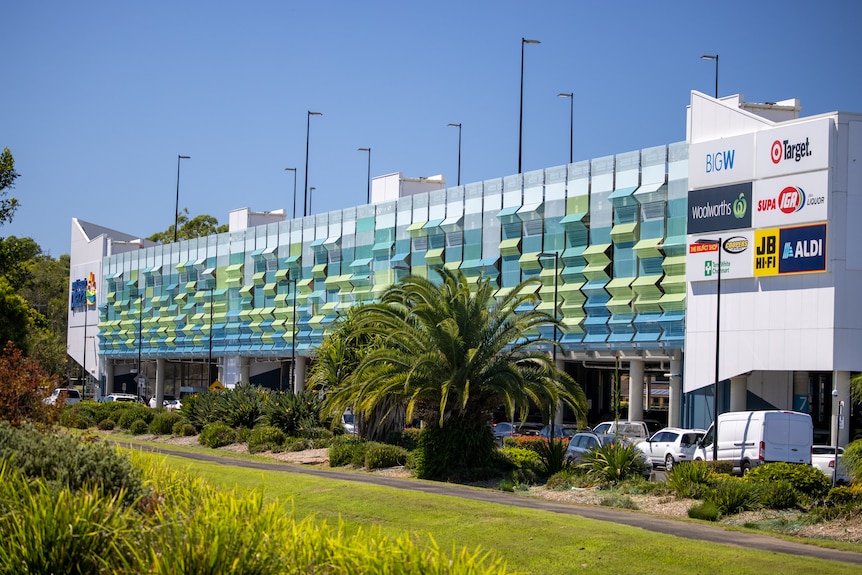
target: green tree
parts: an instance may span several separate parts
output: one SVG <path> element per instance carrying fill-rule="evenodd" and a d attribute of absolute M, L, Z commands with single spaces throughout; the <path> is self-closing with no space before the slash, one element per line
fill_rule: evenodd
<path fill-rule="evenodd" d="M 14 236 L 0 238 L 0 275 L 5 276 L 11 285 L 18 288 L 27 284 L 32 278 L 32 266 L 29 264 L 41 254 L 41 249 L 32 238 L 18 238 Z"/>
<path fill-rule="evenodd" d="M 190 219 L 188 209 L 183 207 L 182 213 L 178 214 L 177 221 L 178 226 L 177 237 L 178 240 L 186 240 L 205 236 L 215 234 L 227 232 L 229 228 L 227 224 L 220 225 L 215 217 L 208 215 L 199 215 Z M 155 233 L 145 239 L 164 244 L 174 242 L 174 225 L 170 225 L 165 231 Z"/>
<path fill-rule="evenodd" d="M 0 342 L 5 346 L 6 342 L 12 342 L 14 346 L 26 353 L 28 346 L 28 335 L 30 330 L 34 325 L 35 313 L 26 301 L 16 291 L 3 276 L 0 276 Z"/>
<path fill-rule="evenodd" d="M 448 462 L 429 465 L 426 477 L 438 477 L 489 463 L 495 445 L 488 424 L 493 410 L 502 404 L 511 418 L 518 412 L 523 419 L 532 405 L 536 406 L 547 420 L 560 402 L 570 405 L 580 422 L 585 422 L 586 398 L 580 386 L 565 373 L 557 369 L 550 355 L 537 349 L 539 344 L 554 345 L 553 341 L 539 336 L 539 328 L 556 324 L 554 317 L 535 309 L 537 280 L 526 280 L 497 301 L 489 278 L 480 278 L 473 290 L 463 271 L 442 269 L 438 272 L 442 281 L 439 285 L 426 278 L 409 276 L 385 291 L 379 304 L 369 304 L 359 309 L 354 319 L 357 331 L 379 334 L 380 344 L 364 355 L 348 384 L 334 390 L 326 399 L 335 411 L 352 405 L 357 413 L 369 417 L 379 405 L 404 403 L 408 421 L 417 416 L 428 423 L 424 432 L 429 436 L 423 456 L 427 462 L 441 450 L 447 451 Z"/>
<path fill-rule="evenodd" d="M 6 147 L 0 155 L 0 226 L 11 221 L 18 206 L 18 200 L 12 197 L 7 198 L 8 190 L 14 187 L 15 181 L 19 175 L 14 169 L 14 159 L 8 147 Z"/>

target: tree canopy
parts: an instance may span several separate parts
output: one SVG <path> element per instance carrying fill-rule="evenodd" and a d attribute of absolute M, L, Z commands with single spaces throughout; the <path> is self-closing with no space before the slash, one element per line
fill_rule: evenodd
<path fill-rule="evenodd" d="M 14 168 L 14 159 L 8 147 L 6 147 L 0 155 L 0 226 L 11 221 L 18 206 L 18 200 L 12 197 L 6 197 L 9 189 L 13 188 L 15 181 L 19 175 Z"/>
<path fill-rule="evenodd" d="M 182 212 L 177 217 L 177 222 L 178 226 L 176 236 L 178 240 L 186 240 L 214 234 L 223 233 L 228 231 L 228 224 L 219 225 L 217 219 L 213 216 L 204 214 L 189 218 L 189 212 L 187 208 L 183 208 Z M 174 242 L 174 225 L 170 225 L 165 231 L 155 233 L 145 239 L 164 244 Z"/>

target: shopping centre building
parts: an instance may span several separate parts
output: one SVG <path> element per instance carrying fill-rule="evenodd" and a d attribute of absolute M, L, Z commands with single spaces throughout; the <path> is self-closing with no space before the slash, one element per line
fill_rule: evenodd
<path fill-rule="evenodd" d="M 802 118 L 798 100 L 753 105 L 738 95 L 717 99 L 692 91 L 685 141 L 448 188 L 442 177 L 409 179 L 396 174 L 374 178 L 371 204 L 289 220 L 282 210 L 256 213 L 244 208 L 230 213 L 230 232 L 162 245 L 77 219 L 72 220 L 68 349 L 98 394 L 124 390 L 157 397 L 193 388 L 249 382 L 281 390 L 303 389 L 307 367 L 331 325 L 349 306 L 375 300 L 385 288 L 408 273 L 435 278 L 437 268 L 461 269 L 468 278 L 491 277 L 502 295 L 528 277 L 541 279 L 539 308 L 558 315 L 563 329 L 545 334 L 559 339 L 558 363 L 586 389 L 591 423 L 613 413 L 614 379 L 619 373 L 632 420 L 662 414 L 670 425 L 707 427 L 716 410 L 789 409 L 811 413 L 819 439 L 831 442 L 836 425 L 841 445 L 862 429 L 849 397 L 849 379 L 862 370 L 862 225 L 862 160 L 862 114 L 837 112 Z"/>

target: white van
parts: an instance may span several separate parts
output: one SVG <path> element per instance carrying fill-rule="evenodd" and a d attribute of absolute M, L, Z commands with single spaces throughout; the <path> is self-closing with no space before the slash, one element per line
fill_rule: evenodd
<path fill-rule="evenodd" d="M 734 462 L 734 473 L 745 474 L 755 467 L 768 462 L 784 462 L 810 465 L 813 441 L 813 424 L 809 414 L 790 411 L 771 410 L 758 411 L 731 412 L 720 414 L 717 421 L 717 459 Z M 694 460 L 713 460 L 714 425 L 711 425 L 692 456 Z"/>

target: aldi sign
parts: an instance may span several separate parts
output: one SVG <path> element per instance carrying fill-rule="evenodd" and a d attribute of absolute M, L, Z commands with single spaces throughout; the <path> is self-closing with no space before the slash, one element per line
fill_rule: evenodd
<path fill-rule="evenodd" d="M 755 230 L 755 247 L 754 276 L 760 276 L 821 272 L 826 271 L 826 255 L 827 223 L 813 225 Z"/>

